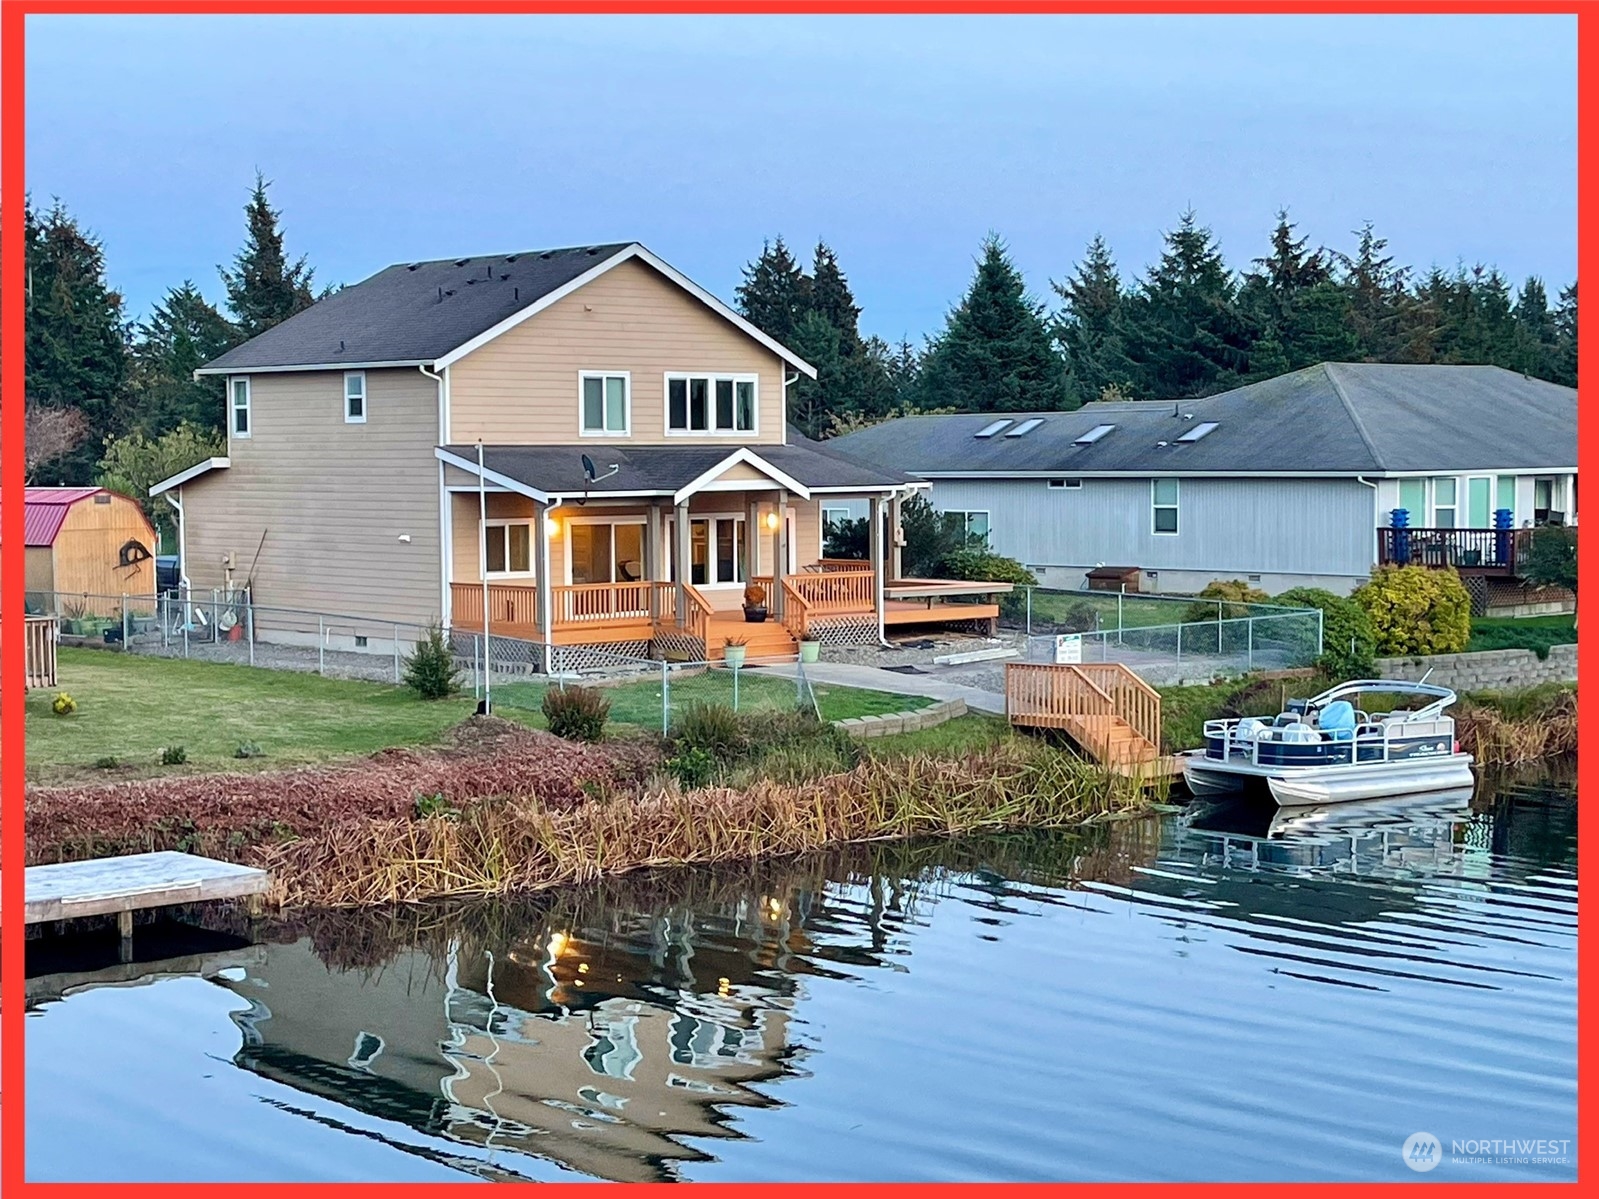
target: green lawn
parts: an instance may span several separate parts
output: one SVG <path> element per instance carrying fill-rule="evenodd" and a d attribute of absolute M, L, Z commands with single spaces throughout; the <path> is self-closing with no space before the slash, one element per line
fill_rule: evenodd
<path fill-rule="evenodd" d="M 299 673 L 64 647 L 59 652 L 58 688 L 30 693 L 26 702 L 28 777 L 36 782 L 105 776 L 94 764 L 107 756 L 143 774 L 157 773 L 163 748 L 183 745 L 187 771 L 284 766 L 370 753 L 384 747 L 430 744 L 474 710 L 472 697 L 433 702 L 419 700 L 406 688 Z M 822 716 L 830 720 L 920 707 L 930 701 L 850 688 L 816 686 Z M 659 729 L 661 704 L 658 680 L 609 686 L 613 723 Z M 794 681 L 746 672 L 740 680 L 740 708 L 793 706 Z M 496 713 L 541 727 L 539 684 L 514 684 L 497 692 Z M 731 703 L 730 673 L 715 671 L 674 681 L 673 707 L 692 698 Z M 79 710 L 64 718 L 50 711 L 56 693 L 71 694 Z M 241 761 L 233 755 L 245 740 L 259 744 L 265 756 Z"/>
<path fill-rule="evenodd" d="M 1472 618 L 1472 636 L 1467 646 L 1468 651 L 1516 648 L 1530 649 L 1544 657 L 1551 646 L 1577 642 L 1575 616 L 1570 613 L 1544 616 L 1515 618 Z"/>

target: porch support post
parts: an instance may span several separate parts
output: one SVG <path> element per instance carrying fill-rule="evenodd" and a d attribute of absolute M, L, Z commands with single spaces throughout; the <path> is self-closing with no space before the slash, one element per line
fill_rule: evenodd
<path fill-rule="evenodd" d="M 885 512 L 884 499 L 880 496 L 873 496 L 870 500 L 869 529 L 869 554 L 873 575 L 873 601 L 877 638 L 881 644 L 884 640 L 885 588 L 884 520 Z"/>
<path fill-rule="evenodd" d="M 778 527 L 772 533 L 773 556 L 772 578 L 775 598 L 774 613 L 781 618 L 785 613 L 786 605 L 783 598 L 782 579 L 788 572 L 788 496 L 786 491 L 779 491 L 775 506 Z"/>
<path fill-rule="evenodd" d="M 652 501 L 647 509 L 644 542 L 644 578 L 652 582 L 663 581 L 669 578 L 668 564 L 663 553 L 662 509 L 660 503 Z M 661 615 L 657 589 L 652 587 L 650 591 L 649 610 L 652 621 L 659 620 Z"/>
<path fill-rule="evenodd" d="M 536 626 L 544 641 L 548 642 L 553 623 L 552 619 L 553 591 L 550 573 L 550 561 L 549 506 L 535 501 L 533 505 L 534 510 L 533 533 L 533 547 L 536 577 Z"/>
<path fill-rule="evenodd" d="M 692 573 L 689 501 L 685 501 L 675 505 L 672 549 L 676 572 L 676 592 L 675 599 L 677 624 L 681 627 L 686 625 L 688 605 L 687 588 Z"/>
<path fill-rule="evenodd" d="M 743 551 L 745 560 L 745 586 L 749 584 L 755 576 L 761 574 L 759 547 L 759 521 L 760 511 L 758 493 L 747 494 L 744 517 L 745 526 Z"/>
<path fill-rule="evenodd" d="M 902 497 L 896 491 L 891 497 L 888 504 L 889 574 L 891 578 L 897 580 L 903 577 L 902 558 L 901 511 Z"/>

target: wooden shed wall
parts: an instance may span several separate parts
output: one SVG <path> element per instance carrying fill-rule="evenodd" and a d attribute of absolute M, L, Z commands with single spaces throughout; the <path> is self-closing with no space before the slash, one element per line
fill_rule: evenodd
<path fill-rule="evenodd" d="M 153 599 L 156 590 L 155 531 L 138 504 L 130 498 L 112 493 L 105 503 L 96 503 L 96 496 L 74 503 L 53 545 L 53 575 L 56 592 L 118 597 L 117 601 L 89 605 L 95 615 L 112 615 L 118 610 L 122 594 Z M 151 556 L 133 565 L 119 566 L 120 549 L 128 540 L 136 540 Z"/>

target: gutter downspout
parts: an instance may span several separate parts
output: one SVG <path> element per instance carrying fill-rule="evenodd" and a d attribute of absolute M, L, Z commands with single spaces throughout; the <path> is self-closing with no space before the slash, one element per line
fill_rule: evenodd
<path fill-rule="evenodd" d="M 1373 510 L 1373 533 L 1374 541 L 1372 547 L 1372 556 L 1370 565 L 1374 567 L 1378 560 L 1378 555 L 1376 545 L 1377 534 L 1376 530 L 1382 527 L 1379 522 L 1380 514 L 1377 507 L 1378 483 L 1364 476 L 1356 476 L 1356 482 L 1366 485 L 1372 489 Z"/>
<path fill-rule="evenodd" d="M 185 627 L 189 621 L 188 609 L 193 587 L 187 573 L 187 564 L 185 530 L 185 519 L 180 486 L 177 490 L 178 497 L 171 492 L 165 493 L 165 499 L 177 513 L 177 534 L 179 565 L 180 603 Z M 168 613 L 160 613 L 164 625 Z M 188 644 L 185 640 L 185 652 Z"/>
<path fill-rule="evenodd" d="M 445 484 L 445 465 L 441 460 L 438 472 L 440 559 L 440 609 L 442 625 L 448 630 L 453 624 L 453 616 L 449 583 L 449 571 L 448 566 L 453 547 L 445 544 L 444 531 L 448 526 L 448 516 L 447 507 L 450 501 Z M 422 363 L 417 368 L 422 375 L 435 381 L 438 395 L 439 445 L 446 444 L 445 384 L 443 376 L 430 370 Z"/>

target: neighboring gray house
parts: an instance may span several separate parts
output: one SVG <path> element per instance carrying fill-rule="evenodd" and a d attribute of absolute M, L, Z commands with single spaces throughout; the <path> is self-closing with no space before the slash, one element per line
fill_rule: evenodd
<path fill-rule="evenodd" d="M 1022 560 L 1046 585 L 1078 589 L 1095 566 L 1138 567 L 1145 591 L 1194 592 L 1215 579 L 1243 578 L 1271 593 L 1306 584 L 1347 593 L 1387 559 L 1457 567 L 1463 575 L 1509 580 L 1516 537 L 1495 531 L 1495 511 L 1507 509 L 1511 528 L 1576 521 L 1576 390 L 1489 366 L 1350 364 L 1327 363 L 1209 397 L 1178 402 L 1094 403 L 1072 412 L 912 416 L 860 430 L 828 444 L 866 463 L 882 463 L 931 482 L 930 500 L 943 511 L 964 513 L 970 531 L 986 534 L 995 551 Z M 1406 509 L 1410 531 L 1396 536 L 1388 527 L 1395 508 Z"/>

